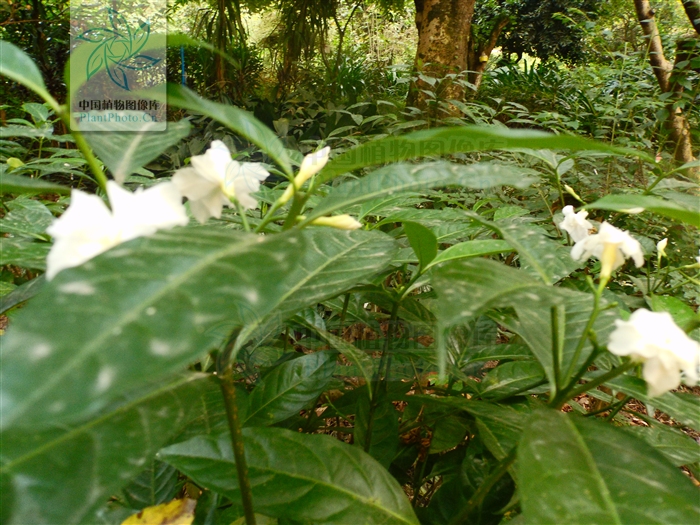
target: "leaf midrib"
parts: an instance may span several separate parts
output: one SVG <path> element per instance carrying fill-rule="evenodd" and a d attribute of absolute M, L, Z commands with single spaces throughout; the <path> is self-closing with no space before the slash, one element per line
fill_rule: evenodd
<path fill-rule="evenodd" d="M 51 374 L 50 378 L 43 383 L 41 387 L 35 390 L 33 394 L 25 398 L 24 402 L 16 412 L 14 418 L 10 418 L 4 426 L 9 428 L 14 420 L 23 414 L 29 406 L 57 384 L 86 357 L 92 354 L 102 344 L 111 337 L 116 328 L 122 328 L 139 317 L 147 307 L 160 299 L 165 295 L 178 287 L 193 275 L 201 272 L 204 268 L 218 260 L 238 251 L 246 250 L 249 246 L 259 245 L 258 236 L 248 239 L 243 239 L 237 243 L 233 243 L 203 259 L 174 279 L 165 281 L 163 287 L 124 315 L 118 317 L 118 321 L 103 330 L 92 342 L 86 343 L 82 350 L 76 353 L 62 368 Z M 114 390 L 110 389 L 105 392 Z"/>
<path fill-rule="evenodd" d="M 90 429 L 112 418 L 120 415 L 148 401 L 193 381 L 206 379 L 205 375 L 194 374 L 150 392 L 146 395 L 133 400 L 104 415 L 94 419 L 83 425 L 75 428 L 64 434 L 60 437 L 48 442 L 32 451 L 9 462 L 4 465 L 0 465 L 0 472 L 11 470 L 15 466 L 33 458 L 50 449 L 70 439 L 76 435 L 87 432 Z"/>

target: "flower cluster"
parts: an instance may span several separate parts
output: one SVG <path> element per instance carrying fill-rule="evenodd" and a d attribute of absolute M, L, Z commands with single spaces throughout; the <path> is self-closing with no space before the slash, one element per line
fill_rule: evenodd
<path fill-rule="evenodd" d="M 558 226 L 568 232 L 575 243 L 571 251 L 572 258 L 576 260 L 584 260 L 593 256 L 601 261 L 601 279 L 608 279 L 615 270 L 622 266 L 627 258 L 632 258 L 637 267 L 641 267 L 644 263 L 644 257 L 640 243 L 627 232 L 619 229 L 606 222 L 602 223 L 596 234 L 588 234 L 594 225 L 586 219 L 588 213 L 584 211 L 574 213 L 572 206 L 566 206 L 563 210 L 565 218 Z"/>
<path fill-rule="evenodd" d="M 631 315 L 629 321 L 616 320 L 616 329 L 611 333 L 608 345 L 609 351 L 620 356 L 630 356 L 633 360 L 643 362 L 643 376 L 648 386 L 649 395 L 654 397 L 676 388 L 683 382 L 691 386 L 697 384 L 700 364 L 700 343 L 691 339 L 675 324 L 671 315 L 665 312 L 651 312 L 645 309 L 639 309 Z"/>
<path fill-rule="evenodd" d="M 158 230 L 187 225 L 189 220 L 182 202 L 183 196 L 189 200 L 191 214 L 202 224 L 211 217 L 220 218 L 224 206 L 231 206 L 234 201 L 246 209 L 256 208 L 257 202 L 251 194 L 258 190 L 261 182 L 270 175 L 260 164 L 234 161 L 224 142 L 214 141 L 204 154 L 191 157 L 191 166 L 178 170 L 170 182 L 160 183 L 146 190 L 137 190 L 134 194 L 122 188 L 114 181 L 109 181 L 106 187 L 110 208 L 101 198 L 73 189 L 70 205 L 66 212 L 46 230 L 55 240 L 47 258 L 46 278 L 50 280 L 61 270 L 77 266 L 121 243 L 135 238 L 152 234 Z M 309 179 L 324 167 L 328 160 L 330 147 L 305 156 L 295 179 L 277 203 L 282 205 Z M 361 227 L 360 223 L 348 215 L 316 218 L 311 224 L 342 229 L 356 229 Z"/>

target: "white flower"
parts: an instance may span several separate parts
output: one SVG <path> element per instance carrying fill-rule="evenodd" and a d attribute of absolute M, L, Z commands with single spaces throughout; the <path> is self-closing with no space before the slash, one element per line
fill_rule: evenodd
<path fill-rule="evenodd" d="M 678 387 L 682 379 L 685 384 L 693 386 L 697 383 L 700 363 L 700 344 L 689 337 L 675 324 L 670 314 L 665 312 L 651 312 L 645 309 L 641 309 L 634 312 L 628 321 L 617 320 L 615 330 L 611 333 L 608 345 L 609 351 L 619 356 L 629 356 L 634 360 L 643 362 L 643 376 L 648 385 L 648 390 L 651 397 L 657 396 Z"/>
<path fill-rule="evenodd" d="M 326 226 L 344 230 L 352 230 L 361 228 L 362 224 L 352 217 L 346 214 L 329 217 L 322 217 L 312 220 L 311 224 L 319 226 Z"/>
<path fill-rule="evenodd" d="M 569 205 L 563 208 L 562 212 L 565 218 L 559 225 L 560 228 L 569 233 L 569 234 L 574 242 L 578 242 L 589 236 L 589 230 L 593 229 L 593 224 L 586 219 L 588 212 L 584 210 L 577 213 L 574 212 L 573 206 Z"/>
<path fill-rule="evenodd" d="M 604 222 L 597 234 L 591 235 L 577 242 L 573 247 L 571 253 L 572 258 L 576 260 L 583 260 L 593 256 L 601 260 L 601 278 L 609 278 L 612 272 L 624 264 L 626 258 L 632 258 L 638 268 L 644 264 L 643 252 L 640 243 L 624 231 Z"/>
<path fill-rule="evenodd" d="M 330 150 L 328 146 L 316 152 L 306 155 L 303 160 L 299 171 L 292 184 L 289 185 L 279 200 L 280 205 L 287 203 L 293 195 L 295 186 L 297 190 L 301 188 L 305 182 L 321 170 L 326 164 L 329 158 Z"/>
<path fill-rule="evenodd" d="M 71 203 L 66 212 L 46 230 L 55 240 L 47 258 L 46 279 L 50 280 L 61 270 L 80 265 L 101 253 L 123 242 L 178 225 L 186 225 L 189 221 L 181 202 L 182 197 L 175 186 L 170 183 L 158 184 L 144 191 L 140 189 L 133 193 L 121 188 L 115 181 L 109 181 L 106 187 L 112 210 L 107 207 L 103 200 L 96 196 L 87 194 L 79 190 L 72 190 Z"/>
<path fill-rule="evenodd" d="M 257 202 L 250 194 L 258 190 L 261 182 L 270 175 L 259 163 L 238 162 L 232 159 L 230 152 L 223 142 L 217 140 L 212 142 L 205 154 L 191 157 L 191 167 L 182 168 L 174 174 L 172 181 L 183 195 L 189 199 L 191 212 L 200 223 L 204 223 L 210 217 L 220 218 L 223 206 L 231 206 L 231 198 L 235 198 L 244 208 L 251 209 L 257 207 Z"/>
<path fill-rule="evenodd" d="M 659 259 L 662 257 L 667 257 L 667 255 L 665 251 L 665 247 L 666 249 L 668 243 L 668 239 L 664 238 L 656 244 L 656 246 L 658 254 Z"/>

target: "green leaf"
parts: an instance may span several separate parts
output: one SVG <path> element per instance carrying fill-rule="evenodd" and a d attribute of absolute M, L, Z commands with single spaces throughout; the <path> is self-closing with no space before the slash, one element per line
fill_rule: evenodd
<path fill-rule="evenodd" d="M 31 237 L 41 237 L 45 232 L 46 228 L 53 222 L 54 218 L 52 214 L 44 204 L 35 200 L 27 199 L 23 204 L 23 206 L 13 210 L 0 220 L 0 232 L 15 235 Z"/>
<path fill-rule="evenodd" d="M 3 342 L 2 359 L 3 424 L 9 425 L 17 417 L 29 424 L 88 415 L 97 411 L 114 396 L 147 380 L 166 376 L 180 369 L 219 342 L 232 327 L 267 313 L 287 282 L 283 278 L 297 263 L 299 252 L 305 249 L 303 235 L 296 234 L 266 238 L 223 231 L 192 228 L 159 233 L 149 238 L 137 239 L 99 256 L 81 267 L 61 272 L 15 319 Z M 102 381 L 99 388 L 95 387 L 103 370 L 109 371 L 110 381 Z"/>
<path fill-rule="evenodd" d="M 501 224 L 488 221 L 474 213 L 469 213 L 470 217 L 486 226 L 501 235 L 518 253 L 521 259 L 521 266 L 525 271 L 538 276 L 547 284 L 552 284 L 569 275 L 584 264 L 573 260 L 570 254 L 570 248 L 548 238 L 545 231 L 539 227 L 522 223 L 505 221 Z"/>
<path fill-rule="evenodd" d="M 13 174 L 3 173 L 0 177 L 0 194 L 11 193 L 21 194 L 25 193 L 29 194 L 48 193 L 66 194 L 70 192 L 70 188 L 41 180 Z"/>
<path fill-rule="evenodd" d="M 47 242 L 34 242 L 23 239 L 11 237 L 4 237 L 0 239 L 0 266 L 9 265 L 9 264 L 25 268 L 41 270 L 45 270 L 46 266 L 46 257 L 52 245 Z"/>
<path fill-rule="evenodd" d="M 482 163 L 463 165 L 446 162 L 434 162 L 417 165 L 401 163 L 380 168 L 360 179 L 344 183 L 331 190 L 329 194 L 319 202 L 304 222 L 307 223 L 318 217 L 330 214 L 338 210 L 344 210 L 351 206 L 364 202 L 376 200 L 401 193 L 425 190 L 436 187 L 459 186 L 480 189 L 504 185 L 525 188 L 537 180 L 534 171 L 514 166 L 492 163 Z M 321 173 L 325 175 L 328 165 Z"/>
<path fill-rule="evenodd" d="M 37 128 L 24 125 L 8 125 L 6 126 L 0 127 L 0 138 L 25 137 L 30 137 L 34 138 L 39 137 L 48 138 L 53 136 L 53 128 L 49 126 L 47 127 L 42 126 Z"/>
<path fill-rule="evenodd" d="M 503 324 L 509 329 L 523 338 L 546 371 L 554 392 L 555 379 L 553 358 L 552 329 L 552 319 L 550 306 L 538 304 L 513 304 L 518 319 L 503 320 Z M 559 289 L 563 300 L 559 307 L 559 328 L 560 340 L 557 346 L 560 350 L 559 364 L 562 370 L 567 371 L 571 366 L 572 359 L 593 310 L 593 295 L 566 289 Z M 608 308 L 599 313 L 593 326 L 598 341 L 606 341 L 614 328 L 614 322 L 619 316 L 617 310 Z M 574 373 L 582 366 L 593 350 L 591 342 L 587 338 L 574 369 Z M 564 386 L 569 378 L 562 376 L 559 387 Z M 605 308 L 609 303 L 601 298 L 600 307 Z"/>
<path fill-rule="evenodd" d="M 673 296 L 665 296 L 651 295 L 650 299 L 651 307 L 654 312 L 668 312 L 672 317 L 675 323 L 682 328 L 690 325 L 698 316 L 692 308 L 679 299 Z"/>
<path fill-rule="evenodd" d="M 410 222 L 404 222 L 403 225 L 410 244 L 417 256 L 419 261 L 420 269 L 424 270 L 432 260 L 436 257 L 438 250 L 438 243 L 436 238 L 432 231 L 418 223 Z"/>
<path fill-rule="evenodd" d="M 288 276 L 290 284 L 276 297 L 274 310 L 265 318 L 258 317 L 250 319 L 236 341 L 235 352 L 253 336 L 264 337 L 271 327 L 279 326 L 283 321 L 307 306 L 316 304 L 341 293 L 361 282 L 365 282 L 389 265 L 397 249 L 397 244 L 389 236 L 376 232 L 369 232 L 360 230 L 345 232 L 323 228 L 303 229 L 302 237 L 308 241 L 308 250 L 299 249 L 299 261 Z"/>
<path fill-rule="evenodd" d="M 525 403 L 516 403 L 508 405 L 479 401 L 470 401 L 463 404 L 463 409 L 476 418 L 480 437 L 491 453 L 499 460 L 504 459 L 518 443 L 523 430 L 531 414 L 531 408 Z"/>
<path fill-rule="evenodd" d="M 146 507 L 153 506 L 168 502 L 175 497 L 179 488 L 178 483 L 178 473 L 176 469 L 165 463 L 153 459 L 149 464 L 148 468 L 144 470 L 127 486 L 122 489 L 122 493 L 126 501 L 132 509 L 140 510 Z"/>
<path fill-rule="evenodd" d="M 15 306 L 35 296 L 42 288 L 45 282 L 45 278 L 43 274 L 42 275 L 24 283 L 14 289 L 9 293 L 0 298 L 0 314 L 4 313 Z"/>
<path fill-rule="evenodd" d="M 495 261 L 484 259 L 465 259 L 451 262 L 433 270 L 432 284 L 440 299 L 436 306 L 435 313 L 442 326 L 449 327 L 463 323 L 491 308 L 521 304 L 525 302 L 529 304 L 557 304 L 563 301 L 564 295 L 561 290 L 543 285 L 524 272 Z"/>
<path fill-rule="evenodd" d="M 429 268 L 441 263 L 458 259 L 505 253 L 515 251 L 508 242 L 500 240 L 473 240 L 456 244 L 439 253 L 426 268 Z"/>
<path fill-rule="evenodd" d="M 652 427 L 631 426 L 622 428 L 631 432 L 641 438 L 660 452 L 677 467 L 700 462 L 700 445 L 696 441 L 686 434 L 667 425 L 657 423 L 653 423 Z"/>
<path fill-rule="evenodd" d="M 3 75 L 23 85 L 33 91 L 47 101 L 52 101 L 55 105 L 55 101 L 48 92 L 40 72 L 36 64 L 28 55 L 13 44 L 7 41 L 0 40 L 0 75 Z"/>
<path fill-rule="evenodd" d="M 345 173 L 369 166 L 428 156 L 432 157 L 462 152 L 503 150 L 517 148 L 584 150 L 594 150 L 623 155 L 630 155 L 653 163 L 653 158 L 647 154 L 632 149 L 615 147 L 604 143 L 570 135 L 555 135 L 539 131 L 510 129 L 493 126 L 460 126 L 423 130 L 396 137 L 389 137 L 364 143 L 342 154 L 330 161 L 318 177 L 317 183 L 323 183 Z"/>
<path fill-rule="evenodd" d="M 643 195 L 608 195 L 584 207 L 588 209 L 600 209 L 616 211 L 627 213 L 639 213 L 645 210 L 666 217 L 690 224 L 700 229 L 700 212 L 680 206 L 679 204 L 658 197 Z"/>
<path fill-rule="evenodd" d="M 167 84 L 167 104 L 200 113 L 221 123 L 258 147 L 280 166 L 286 174 L 291 175 L 292 170 L 289 158 L 283 144 L 271 130 L 251 114 L 234 106 L 217 103 L 204 99 L 186 87 L 175 84 Z M 154 96 L 161 98 L 159 93 L 153 92 Z M 147 92 L 143 95 L 148 96 Z"/>
<path fill-rule="evenodd" d="M 374 460 L 356 447 L 348 445 L 326 435 L 309 435 L 278 428 L 250 428 L 242 430 L 255 510 L 268 516 L 314 523 L 335 524 L 383 523 L 388 524 L 418 524 L 408 499 L 395 479 Z M 217 437 L 199 437 L 167 447 L 159 453 L 160 458 L 172 464 L 201 485 L 224 495 L 234 501 L 241 501 L 229 435 L 225 433 Z"/>
<path fill-rule="evenodd" d="M 332 377 L 336 365 L 335 356 L 326 352 L 316 352 L 283 363 L 272 370 L 255 388 L 249 398 L 249 409 L 248 416 L 245 422 L 246 426 L 267 426 L 284 420 L 299 413 L 301 409 L 305 408 L 321 394 Z"/>
<path fill-rule="evenodd" d="M 160 123 L 145 123 L 139 131 L 134 131 L 133 123 L 124 123 L 120 124 L 112 122 L 101 124 L 97 123 L 92 127 L 105 127 L 102 131 L 87 132 L 83 133 L 90 146 L 111 172 L 115 180 L 121 184 L 125 181 L 128 176 L 151 161 L 157 158 L 169 147 L 176 144 L 190 133 L 191 125 L 186 119 L 178 122 L 168 122 L 166 131 L 152 132 L 149 128 L 160 126 Z"/>
<path fill-rule="evenodd" d="M 696 395 L 690 394 L 667 393 L 653 398 L 647 395 L 647 389 L 645 380 L 627 375 L 623 375 L 604 383 L 609 387 L 649 404 L 662 411 L 683 424 L 696 430 L 700 430 L 700 400 Z"/>
<path fill-rule="evenodd" d="M 363 395 L 358 399 L 355 419 L 354 434 L 354 445 L 361 449 L 365 448 L 370 431 L 371 433 L 369 454 L 380 463 L 383 467 L 388 469 L 397 451 L 399 443 L 399 428 L 398 413 L 385 392 L 381 392 L 376 398 L 371 400 L 369 395 Z M 375 411 L 371 413 L 371 404 L 375 404 Z"/>
<path fill-rule="evenodd" d="M 544 383 L 546 379 L 544 370 L 540 364 L 536 361 L 514 361 L 501 364 L 490 371 L 486 374 L 479 385 L 480 395 L 485 398 L 505 398 L 513 395 L 520 394 Z"/>
<path fill-rule="evenodd" d="M 3 442 L 0 471 L 3 481 L 2 501 L 3 515 L 12 516 L 2 520 L 7 525 L 20 525 L 44 523 L 66 524 L 95 523 L 94 512 L 104 505 L 108 497 L 125 485 L 152 459 L 153 455 L 191 419 L 195 416 L 200 407 L 199 398 L 205 390 L 219 387 L 203 374 L 193 374 L 162 382 L 159 386 L 121 398 L 119 402 L 105 409 L 98 417 L 67 426 L 63 425 L 39 430 L 32 428 L 17 428 L 3 431 Z"/>
<path fill-rule="evenodd" d="M 621 429 L 598 421 L 551 410 L 536 413 L 527 427 L 518 449 L 518 475 L 523 513 L 528 523 L 627 524 L 635 523 L 654 524 L 696 523 L 700 518 L 697 490 L 689 479 L 669 463 L 652 447 Z"/>

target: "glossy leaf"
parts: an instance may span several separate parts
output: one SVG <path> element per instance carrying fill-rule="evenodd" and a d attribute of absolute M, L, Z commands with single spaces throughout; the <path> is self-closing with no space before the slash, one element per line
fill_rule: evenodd
<path fill-rule="evenodd" d="M 463 409 L 476 418 L 480 437 L 491 453 L 499 460 L 504 459 L 518 443 L 523 430 L 531 414 L 531 409 L 527 404 L 522 402 L 508 405 L 479 401 L 471 401 L 463 404 Z"/>
<path fill-rule="evenodd" d="M 437 187 L 459 186 L 478 189 L 504 185 L 525 188 L 538 179 L 532 176 L 536 172 L 514 166 L 492 163 L 482 163 L 463 165 L 445 162 L 435 162 L 417 165 L 400 163 L 380 168 L 360 179 L 344 183 L 332 189 L 328 195 L 321 200 L 307 217 L 305 222 L 309 222 L 315 218 L 365 202 L 377 200 L 401 193 L 426 190 Z"/>
<path fill-rule="evenodd" d="M 541 228 L 533 225 L 519 223 L 514 221 L 490 222 L 473 213 L 469 213 L 469 216 L 498 233 L 517 251 L 521 259 L 521 267 L 527 272 L 539 277 L 547 284 L 552 284 L 569 275 L 583 264 L 572 259 L 570 255 L 570 248 L 548 238 L 545 231 Z"/>
<path fill-rule="evenodd" d="M 201 406 L 199 398 L 207 389 L 218 388 L 207 376 L 197 374 L 164 381 L 160 386 L 127 396 L 104 410 L 98 417 L 67 426 L 61 425 L 42 430 L 17 428 L 4 431 L 0 470 L 5 486 L 2 493 L 3 515 L 9 508 L 8 519 L 2 522 L 8 525 L 20 525 L 46 523 L 67 524 L 94 523 L 94 512 L 104 505 L 108 497 L 117 491 L 141 471 L 157 451 L 196 415 Z"/>
<path fill-rule="evenodd" d="M 178 490 L 178 474 L 176 469 L 169 465 L 156 460 L 152 460 L 146 469 L 139 473 L 136 478 L 131 481 L 132 482 L 121 490 L 124 498 L 131 508 L 136 509 L 141 509 L 167 502 L 174 498 Z"/>
<path fill-rule="evenodd" d="M 94 132 L 85 132 L 84 136 L 96 154 L 104 163 L 111 172 L 117 182 L 123 183 L 128 176 L 151 161 L 157 158 L 169 147 L 176 144 L 190 133 L 191 124 L 185 120 L 177 122 L 168 122 L 166 131 L 154 132 L 148 128 L 160 126 L 160 123 L 145 123 L 139 131 L 134 131 L 133 123 L 100 123 L 90 124 Z M 95 129 L 101 126 L 105 127 L 102 131 Z"/>
<path fill-rule="evenodd" d="M 354 445 L 364 450 L 368 439 L 370 444 L 368 453 L 384 467 L 388 469 L 397 451 L 399 443 L 399 428 L 398 413 L 385 393 L 381 393 L 370 401 L 370 396 L 362 396 L 358 399 L 355 419 L 354 434 Z M 371 404 L 375 405 L 374 413 L 371 413 Z"/>
<path fill-rule="evenodd" d="M 436 256 L 438 252 L 438 246 L 437 239 L 433 233 L 427 228 L 418 223 L 408 222 L 404 222 L 403 225 L 410 244 L 418 258 L 421 269 L 425 269 L 428 265 Z"/>
<path fill-rule="evenodd" d="M 43 274 L 38 277 L 26 282 L 15 288 L 9 293 L 0 298 L 0 314 L 4 313 L 15 306 L 35 296 L 42 288 L 45 282 L 45 278 Z"/>
<path fill-rule="evenodd" d="M 45 100 L 55 102 L 48 92 L 39 69 L 32 59 L 23 51 L 13 44 L 4 40 L 0 40 L 0 75 L 6 76 L 30 89 Z"/>
<path fill-rule="evenodd" d="M 14 174 L 4 173 L 0 177 L 0 193 L 4 194 L 7 193 L 28 194 L 51 193 L 66 194 L 70 192 L 70 188 L 42 180 Z"/>
<path fill-rule="evenodd" d="M 34 242 L 24 239 L 12 237 L 2 237 L 0 240 L 0 266 L 9 265 L 13 265 L 25 268 L 44 270 L 46 267 L 46 257 L 50 249 L 51 244 L 47 242 Z"/>
<path fill-rule="evenodd" d="M 700 463 L 700 444 L 688 435 L 682 432 L 664 424 L 654 423 L 651 427 L 634 426 L 624 427 L 631 432 L 648 443 L 661 453 L 676 466 L 681 466 L 696 463 Z"/>
<path fill-rule="evenodd" d="M 599 209 L 623 212 L 624 213 L 639 213 L 646 210 L 656 214 L 677 220 L 694 226 L 700 229 L 700 212 L 696 209 L 688 209 L 674 202 L 657 197 L 645 195 L 627 195 L 619 194 L 617 195 L 608 195 L 592 203 L 585 206 L 588 209 Z"/>
<path fill-rule="evenodd" d="M 373 459 L 356 447 L 348 445 L 326 435 L 305 435 L 279 428 L 249 428 L 242 430 L 255 510 L 268 516 L 314 523 L 333 524 L 379 523 L 390 524 L 419 524 L 407 499 L 397 481 Z M 174 465 L 201 485 L 224 495 L 234 501 L 241 501 L 229 435 L 225 433 L 217 437 L 199 437 L 167 447 L 158 454 L 162 459 Z"/>
<path fill-rule="evenodd" d="M 696 430 L 700 430 L 700 400 L 697 396 L 692 394 L 666 393 L 660 396 L 654 397 L 649 397 L 647 393 L 647 388 L 645 380 L 627 375 L 623 375 L 607 382 L 606 385 L 634 398 L 652 405 L 656 408 L 666 413 L 676 420 Z"/>
<path fill-rule="evenodd" d="M 432 157 L 462 152 L 503 150 L 517 148 L 582 150 L 594 150 L 616 154 L 633 156 L 654 162 L 649 155 L 632 149 L 615 147 L 604 143 L 569 135 L 555 135 L 538 131 L 489 126 L 461 126 L 429 129 L 368 142 L 354 148 L 333 159 L 324 169 L 319 176 L 318 183 L 326 182 L 344 173 L 364 167 L 423 157 Z"/>
<path fill-rule="evenodd" d="M 186 87 L 175 84 L 167 84 L 167 103 L 173 106 L 197 112 L 216 120 L 257 146 L 272 159 L 288 174 L 292 173 L 290 161 L 283 145 L 274 133 L 266 126 L 251 114 L 234 106 L 217 103 L 204 99 Z"/>
<path fill-rule="evenodd" d="M 179 370 L 225 337 L 232 327 L 267 313 L 287 283 L 284 278 L 296 265 L 298 252 L 304 247 L 304 235 L 295 234 L 267 239 L 231 232 L 193 228 L 159 233 L 153 237 L 134 240 L 100 256 L 81 267 L 61 272 L 40 295 L 16 316 L 2 344 L 3 426 L 22 420 L 23 424 L 38 424 L 84 416 L 97 411 L 114 396 L 147 380 L 154 380 Z"/>
<path fill-rule="evenodd" d="M 505 398 L 513 395 L 520 394 L 540 385 L 545 382 L 545 373 L 541 365 L 535 361 L 514 361 L 501 364 L 497 366 L 486 374 L 479 385 L 480 395 L 485 398 Z"/>
<path fill-rule="evenodd" d="M 623 430 L 602 422 L 551 410 L 538 412 L 527 427 L 518 449 L 519 483 L 523 513 L 528 523 L 627 524 L 631 523 L 662 524 L 696 523 L 700 518 L 700 501 L 693 483 L 649 445 Z"/>
<path fill-rule="evenodd" d="M 478 257 L 486 255 L 493 255 L 515 251 L 508 242 L 500 240 L 473 240 L 456 244 L 439 253 L 428 266 L 429 268 L 441 263 L 453 260 L 472 257 Z"/>
<path fill-rule="evenodd" d="M 305 408 L 323 392 L 331 378 L 336 365 L 335 356 L 326 352 L 316 352 L 281 364 L 268 373 L 254 389 L 249 399 L 249 407 L 248 414 L 245 424 L 249 426 L 267 426 L 286 419 L 299 413 L 301 409 Z"/>
<path fill-rule="evenodd" d="M 325 228 L 304 229 L 301 235 L 307 242 L 305 251 L 300 248 L 297 256 L 300 260 L 288 276 L 289 284 L 275 299 L 274 309 L 266 318 L 256 317 L 249 320 L 236 341 L 235 352 L 247 341 L 254 336 L 264 338 L 270 329 L 280 325 L 283 321 L 304 308 L 335 296 L 358 284 L 369 279 L 389 265 L 398 246 L 389 236 L 375 232 L 358 231 L 342 232 Z"/>

